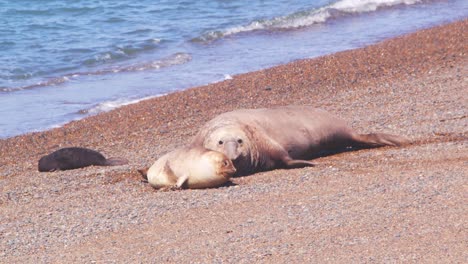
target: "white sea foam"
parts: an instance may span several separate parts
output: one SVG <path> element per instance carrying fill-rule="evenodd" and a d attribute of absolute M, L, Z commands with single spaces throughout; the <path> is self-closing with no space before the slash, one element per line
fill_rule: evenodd
<path fill-rule="evenodd" d="M 102 102 L 89 109 L 80 110 L 79 113 L 82 114 L 87 114 L 94 115 L 103 112 L 107 112 L 120 107 L 137 103 L 146 100 L 153 98 L 158 97 L 165 95 L 166 94 L 158 94 L 160 95 L 146 97 L 138 99 L 120 99 L 109 101 Z"/>
<path fill-rule="evenodd" d="M 348 14 L 353 14 L 371 12 L 375 11 L 380 8 L 396 6 L 397 5 L 411 5 L 424 1 L 422 0 L 340 0 L 329 5 L 323 7 L 295 13 L 286 16 L 282 16 L 267 20 L 260 20 L 254 21 L 249 24 L 240 26 L 232 27 L 222 31 L 212 31 L 205 34 L 200 38 L 195 39 L 195 41 L 211 41 L 220 38 L 241 33 L 262 30 L 283 30 L 292 29 L 310 26 L 316 24 L 323 23 L 333 18 Z"/>
<path fill-rule="evenodd" d="M 113 69 L 118 71 L 119 72 L 141 71 L 146 70 L 157 69 L 183 64 L 188 62 L 191 61 L 192 57 L 190 54 L 186 53 L 177 53 L 159 60 L 152 61 L 144 63 L 140 63 L 133 65 L 120 67 Z"/>
<path fill-rule="evenodd" d="M 0 87 L 0 92 L 10 92 L 15 91 L 22 90 L 22 88 L 14 88 L 4 87 Z"/>
<path fill-rule="evenodd" d="M 142 100 L 140 99 L 133 100 L 123 99 L 118 99 L 118 100 L 102 102 L 89 109 L 80 111 L 80 113 L 84 113 L 93 115 L 102 112 L 106 112 L 122 106 L 128 105 L 140 102 Z"/>
<path fill-rule="evenodd" d="M 112 59 L 112 57 L 111 53 L 106 53 L 102 54 L 98 54 L 94 56 L 95 61 L 108 61 Z"/>
<path fill-rule="evenodd" d="M 20 87 L 0 87 L 0 92 L 12 92 L 40 87 L 59 85 L 82 76 L 88 76 L 99 75 L 112 74 L 124 72 L 132 72 L 150 70 L 154 70 L 186 63 L 192 60 L 192 56 L 187 53 L 176 53 L 169 56 L 157 60 L 146 62 L 141 62 L 131 65 L 127 65 L 115 66 L 107 68 L 100 69 L 95 71 L 79 72 L 72 73 L 64 75 L 65 76 L 47 78 L 47 80 L 38 82 L 33 84 Z"/>
<path fill-rule="evenodd" d="M 384 7 L 388 7 L 403 4 L 407 5 L 411 5 L 423 1 L 421 0 L 341 0 L 331 5 L 330 7 L 344 12 L 351 13 L 356 13 L 376 11 L 379 8 Z"/>
<path fill-rule="evenodd" d="M 81 110 L 77 112 L 81 115 L 66 121 L 53 124 L 43 127 L 29 130 L 31 132 L 40 132 L 56 128 L 59 128 L 73 121 L 81 120 L 82 119 L 89 115 L 95 115 L 103 112 L 107 112 L 122 106 L 133 104 L 146 100 L 157 97 L 163 96 L 166 94 L 159 94 L 161 95 L 151 96 L 139 99 L 118 99 L 113 101 L 109 101 L 100 103 L 89 109 Z"/>

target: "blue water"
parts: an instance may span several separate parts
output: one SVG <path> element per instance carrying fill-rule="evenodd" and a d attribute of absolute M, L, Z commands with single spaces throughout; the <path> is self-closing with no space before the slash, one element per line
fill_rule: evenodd
<path fill-rule="evenodd" d="M 468 17 L 468 0 L 443 1 L 397 0 L 378 0 L 240 1 L 215 0 L 209 1 L 137 1 L 121 0 L 109 1 L 87 0 L 38 1 L 30 0 L 0 1 L 0 138 L 46 129 L 149 97 L 162 95 L 173 91 L 227 79 L 236 74 L 264 68 L 302 58 L 309 58 L 344 50 L 365 46 L 387 38 Z"/>

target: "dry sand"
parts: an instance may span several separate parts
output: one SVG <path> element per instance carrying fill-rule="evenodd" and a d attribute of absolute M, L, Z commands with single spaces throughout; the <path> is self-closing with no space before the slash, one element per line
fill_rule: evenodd
<path fill-rule="evenodd" d="M 468 100 L 468 19 L 385 41 L 376 45 L 309 60 L 303 60 L 260 71 L 235 76 L 232 80 L 171 94 L 70 123 L 61 128 L 24 135 L 0 141 L 0 263 L 69 263 L 157 262 L 242 263 L 338 263 L 363 262 L 386 263 L 468 263 L 467 209 L 468 127 L 467 112 Z M 256 108 L 289 104 L 308 104 L 323 108 L 344 118 L 359 132 L 383 132 L 405 135 L 415 140 L 413 145 L 401 148 L 384 148 L 344 153 L 315 160 L 317 167 L 289 170 L 276 170 L 233 179 L 233 185 L 214 189 L 158 192 L 141 181 L 136 169 L 150 165 L 160 155 L 186 143 L 203 123 L 220 113 L 239 108 Z M 93 148 L 107 156 L 124 157 L 130 160 L 130 165 L 114 167 L 90 167 L 76 170 L 50 173 L 37 173 L 37 161 L 43 155 L 67 145 Z"/>

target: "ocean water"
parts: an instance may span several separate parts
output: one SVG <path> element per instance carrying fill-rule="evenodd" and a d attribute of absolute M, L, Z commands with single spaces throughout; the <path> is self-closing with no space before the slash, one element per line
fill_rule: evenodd
<path fill-rule="evenodd" d="M 303 58 L 311 58 L 339 51 L 361 47 L 389 38 L 424 28 L 468 18 L 468 0 L 343 0 L 255 1 L 203 0 L 199 1 L 61 0 L 36 1 L 32 0 L 0 0 L 0 139 L 30 132 L 39 131 L 62 125 L 67 122 L 136 102 L 146 98 L 163 95 L 178 90 L 228 79 L 237 74 L 260 69 Z"/>

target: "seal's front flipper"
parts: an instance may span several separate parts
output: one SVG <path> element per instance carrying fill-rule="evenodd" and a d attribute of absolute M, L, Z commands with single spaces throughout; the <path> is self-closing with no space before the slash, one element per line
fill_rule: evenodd
<path fill-rule="evenodd" d="M 176 185 L 174 186 L 181 189 L 186 188 L 187 188 L 189 175 L 187 174 L 184 175 L 178 179 Z"/>
<path fill-rule="evenodd" d="M 143 179 L 144 179 L 147 183 L 148 179 L 147 175 L 149 168 L 142 168 L 144 169 L 139 169 L 137 170 L 141 175 Z"/>
<path fill-rule="evenodd" d="M 294 160 L 288 157 L 289 158 L 284 159 L 283 162 L 286 168 L 297 168 L 308 167 L 312 167 L 316 165 L 310 161 L 304 160 Z"/>

